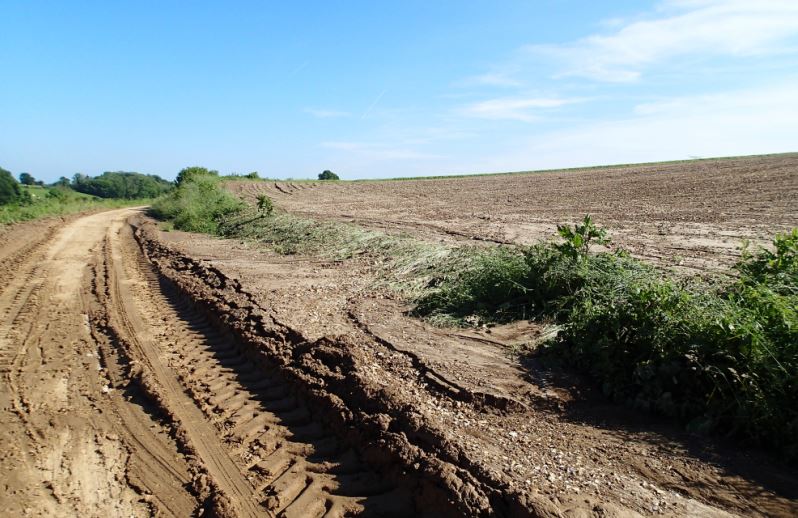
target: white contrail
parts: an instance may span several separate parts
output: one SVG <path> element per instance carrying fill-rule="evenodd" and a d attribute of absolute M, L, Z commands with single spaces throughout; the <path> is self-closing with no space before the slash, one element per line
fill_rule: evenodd
<path fill-rule="evenodd" d="M 361 120 L 365 119 L 366 117 L 373 109 L 378 103 L 386 92 L 385 88 L 375 99 L 365 112 L 363 114 L 361 117 Z"/>

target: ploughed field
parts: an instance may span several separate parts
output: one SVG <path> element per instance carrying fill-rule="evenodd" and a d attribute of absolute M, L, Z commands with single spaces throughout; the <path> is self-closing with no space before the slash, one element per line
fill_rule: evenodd
<path fill-rule="evenodd" d="M 365 226 L 407 232 L 435 239 L 469 239 L 528 244 L 554 235 L 557 224 L 573 222 L 590 213 L 598 225 L 608 228 L 614 243 L 631 251 L 634 255 L 668 266 L 680 267 L 689 272 L 697 270 L 721 270 L 736 260 L 742 240 L 765 243 L 776 232 L 798 227 L 798 154 L 778 155 L 640 165 L 427 180 L 340 182 L 231 182 L 227 188 L 252 199 L 259 193 L 267 193 L 279 206 L 291 212 L 321 218 L 349 221 Z"/>
<path fill-rule="evenodd" d="M 0 229 L 0 482 L 0 509 L 8 516 L 504 516 L 508 517 L 613 516 L 798 516 L 798 476 L 794 466 L 767 449 L 686 431 L 682 424 L 607 400 L 593 382 L 574 371 L 554 369 L 521 352 L 544 338 L 551 328 L 546 321 L 519 319 L 490 326 L 446 327 L 412 316 L 413 290 L 430 288 L 422 275 L 443 258 L 458 259 L 457 251 L 495 252 L 494 243 L 529 243 L 552 236 L 558 223 L 573 222 L 588 212 L 633 254 L 688 271 L 727 270 L 743 237 L 764 242 L 777 231 L 797 226 L 798 154 L 574 171 L 427 180 L 333 183 L 311 182 L 228 182 L 226 187 L 253 202 L 266 193 L 279 209 L 271 214 L 253 205 L 217 222 L 218 235 L 180 232 L 135 208 L 29 222 Z M 199 193 L 205 206 L 220 192 L 217 178 L 200 178 L 206 189 L 176 188 L 177 203 Z M 356 225 L 325 224 L 321 221 L 353 221 Z"/>

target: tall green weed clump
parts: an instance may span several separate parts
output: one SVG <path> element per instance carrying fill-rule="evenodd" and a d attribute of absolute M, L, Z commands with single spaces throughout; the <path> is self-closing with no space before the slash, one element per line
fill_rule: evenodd
<path fill-rule="evenodd" d="M 152 214 L 159 218 L 171 220 L 177 230 L 218 234 L 219 226 L 224 219 L 237 213 L 243 209 L 244 204 L 232 194 L 221 187 L 219 177 L 214 174 L 201 174 L 193 172 L 189 175 L 185 175 L 172 192 L 158 199 L 151 207 Z"/>
<path fill-rule="evenodd" d="M 496 321 L 535 317 L 558 323 L 561 330 L 556 340 L 544 344 L 541 355 L 575 367 L 596 379 L 610 398 L 683 420 L 690 429 L 738 436 L 798 457 L 798 406 L 794 398 L 798 390 L 798 231 L 775 237 L 772 250 L 746 251 L 735 267 L 738 277 L 729 282 L 673 278 L 621 250 L 590 253 L 591 244 L 609 244 L 605 234 L 587 216 L 579 226 L 558 228 L 563 242 L 538 244 L 530 247 L 486 250 L 457 276 L 443 280 L 435 290 L 418 300 L 417 313 L 439 320 Z"/>

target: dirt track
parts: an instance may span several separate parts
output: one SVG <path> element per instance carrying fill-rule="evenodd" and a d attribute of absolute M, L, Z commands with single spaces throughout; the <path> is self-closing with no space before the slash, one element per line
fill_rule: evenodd
<path fill-rule="evenodd" d="M 402 316 L 399 304 L 363 288 L 371 281 L 358 264 L 339 265 L 276 257 L 238 243 L 178 233 L 163 234 L 129 208 L 95 215 L 19 225 L 0 233 L 0 368 L 1 512 L 8 516 L 191 516 L 202 512 L 224 516 L 323 516 L 370 515 L 473 516 L 794 515 L 798 510 L 796 473 L 759 454 L 732 450 L 681 435 L 655 422 L 630 427 L 616 409 L 602 409 L 600 424 L 590 412 L 563 408 L 564 397 L 550 384 L 513 364 L 503 349 L 516 334 L 533 335 L 537 329 L 496 329 L 492 335 L 436 330 Z"/>
<path fill-rule="evenodd" d="M 2 261 L 5 283 L 0 301 L 2 349 L 2 438 L 5 452 L 0 460 L 0 482 L 5 489 L 0 504 L 4 515 L 100 516 L 193 515 L 203 507 L 226 516 L 265 516 L 279 513 L 289 516 L 340 516 L 368 508 L 399 512 L 412 510 L 410 495 L 403 487 L 369 471 L 356 452 L 342 443 L 318 421 L 279 375 L 261 371 L 254 361 L 241 352 L 232 337 L 218 329 L 173 290 L 160 284 L 125 223 L 133 210 L 120 210 L 76 219 L 62 226 L 57 223 L 31 225 L 42 232 L 38 241 L 18 228 L 1 237 L 20 246 L 4 247 Z"/>

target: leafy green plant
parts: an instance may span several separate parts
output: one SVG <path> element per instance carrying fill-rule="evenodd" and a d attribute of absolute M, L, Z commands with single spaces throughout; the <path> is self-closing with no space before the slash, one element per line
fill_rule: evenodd
<path fill-rule="evenodd" d="M 268 216 L 272 214 L 274 209 L 273 203 L 271 199 L 265 194 L 259 194 L 256 199 L 257 199 L 257 209 L 261 216 Z"/>
<path fill-rule="evenodd" d="M 744 246 L 742 256 L 734 268 L 739 272 L 743 283 L 747 285 L 767 283 L 775 287 L 781 292 L 795 294 L 795 288 L 798 284 L 798 229 L 794 229 L 790 232 L 776 235 L 773 241 L 773 251 L 760 247 L 756 253 L 751 252 L 747 242 Z"/>
<path fill-rule="evenodd" d="M 565 255 L 575 260 L 583 260 L 587 258 L 591 244 L 607 245 L 610 242 L 604 229 L 598 227 L 594 224 L 590 215 L 585 215 L 582 223 L 572 227 L 565 225 L 558 225 L 557 229 L 559 234 L 564 240 L 564 242 L 554 246 Z"/>

